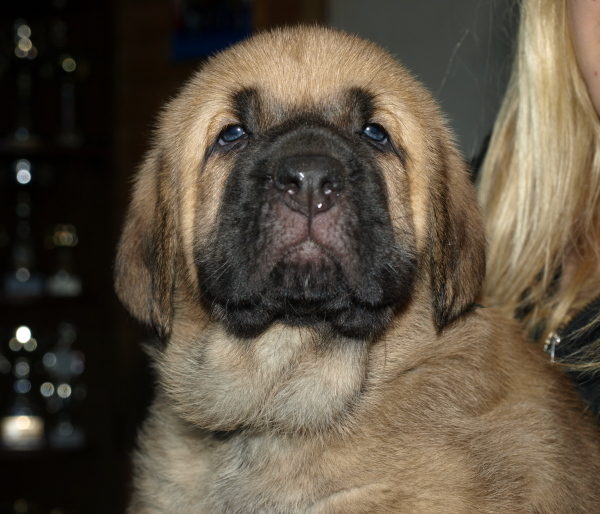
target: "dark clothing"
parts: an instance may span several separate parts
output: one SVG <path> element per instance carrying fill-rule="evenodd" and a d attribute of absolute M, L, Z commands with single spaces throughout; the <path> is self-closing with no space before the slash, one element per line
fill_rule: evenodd
<path fill-rule="evenodd" d="M 600 341 L 600 322 L 591 323 L 595 320 L 600 319 L 600 297 L 598 297 L 570 321 L 560 332 L 560 343 L 555 346 L 555 356 L 557 360 L 571 362 L 578 357 L 580 352 L 585 352 L 586 347 L 590 345 L 595 341 Z M 568 373 L 578 386 L 582 397 L 595 416 L 600 419 L 600 372 L 580 371 Z"/>

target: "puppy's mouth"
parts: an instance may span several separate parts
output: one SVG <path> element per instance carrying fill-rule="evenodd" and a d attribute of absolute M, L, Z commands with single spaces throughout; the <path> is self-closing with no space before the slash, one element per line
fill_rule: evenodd
<path fill-rule="evenodd" d="M 284 265 L 297 267 L 301 269 L 316 268 L 323 268 L 334 265 L 331 256 L 326 252 L 324 248 L 320 246 L 311 240 L 307 240 L 289 250 L 284 256 L 282 260 Z"/>
<path fill-rule="evenodd" d="M 301 304 L 311 304 L 311 308 L 332 300 L 341 294 L 339 288 L 344 287 L 347 280 L 346 272 L 338 259 L 327 250 L 311 240 L 307 240 L 302 243 L 288 250 L 271 270 L 268 277 L 269 287 L 269 295 L 282 304 L 293 305 L 296 311 L 301 310 L 305 312 Z"/>

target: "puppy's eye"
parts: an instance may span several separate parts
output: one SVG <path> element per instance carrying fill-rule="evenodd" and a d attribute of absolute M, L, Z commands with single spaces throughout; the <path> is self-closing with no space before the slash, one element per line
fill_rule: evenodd
<path fill-rule="evenodd" d="M 365 126 L 362 133 L 364 136 L 376 142 L 381 144 L 385 144 L 388 140 L 388 135 L 384 128 L 380 125 L 375 123 L 370 123 Z"/>
<path fill-rule="evenodd" d="M 245 129 L 242 125 L 230 125 L 221 132 L 219 136 L 218 143 L 222 146 L 227 145 L 236 141 L 247 138 L 248 135 Z"/>

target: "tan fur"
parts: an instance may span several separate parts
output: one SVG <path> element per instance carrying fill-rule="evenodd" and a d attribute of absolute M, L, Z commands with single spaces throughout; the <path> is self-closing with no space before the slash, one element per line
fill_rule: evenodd
<path fill-rule="evenodd" d="M 158 376 L 157 396 L 140 435 L 132 513 L 384 513 L 589 513 L 600 511 L 600 447 L 596 429 L 564 379 L 524 339 L 516 325 L 492 309 L 471 309 L 484 277 L 484 243 L 481 221 L 469 180 L 434 101 L 414 79 L 386 53 L 370 43 L 329 29 L 297 28 L 259 35 L 210 60 L 162 113 L 155 146 L 139 172 L 117 259 L 116 290 L 135 317 L 153 326 L 167 344 L 153 353 Z M 275 324 L 251 341 L 236 339 L 202 302 L 193 262 L 194 249 L 210 243 L 231 163 L 226 155 L 206 156 L 205 152 L 224 127 L 236 121 L 230 96 L 244 86 L 258 89 L 263 100 L 259 122 L 266 128 L 283 123 L 282 113 L 340 105 L 342 93 L 352 87 L 368 89 L 376 98 L 375 121 L 386 127 L 394 142 L 408 150 L 404 164 L 395 156 L 381 154 L 379 164 L 385 176 L 389 211 L 398 238 L 413 238 L 419 261 L 413 296 L 396 314 L 385 332 L 364 345 L 306 327 Z"/>

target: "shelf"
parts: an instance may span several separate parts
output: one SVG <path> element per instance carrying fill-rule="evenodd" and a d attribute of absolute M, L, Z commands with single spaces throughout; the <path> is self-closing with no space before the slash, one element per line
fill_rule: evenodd
<path fill-rule="evenodd" d="M 91 305 L 99 300 L 98 296 L 90 292 L 84 292 L 75 296 L 53 296 L 44 294 L 39 296 L 6 296 L 0 292 L 0 305 L 7 306 L 21 306 L 25 307 L 46 306 L 50 304 L 63 304 L 61 305 L 74 304 Z"/>
<path fill-rule="evenodd" d="M 42 142 L 38 144 L 17 144 L 4 141 L 0 141 L 0 156 L 19 158 L 27 157 L 36 158 L 72 158 L 91 159 L 106 158 L 106 154 L 102 150 L 102 146 L 86 144 L 79 146 L 69 146 Z"/>

